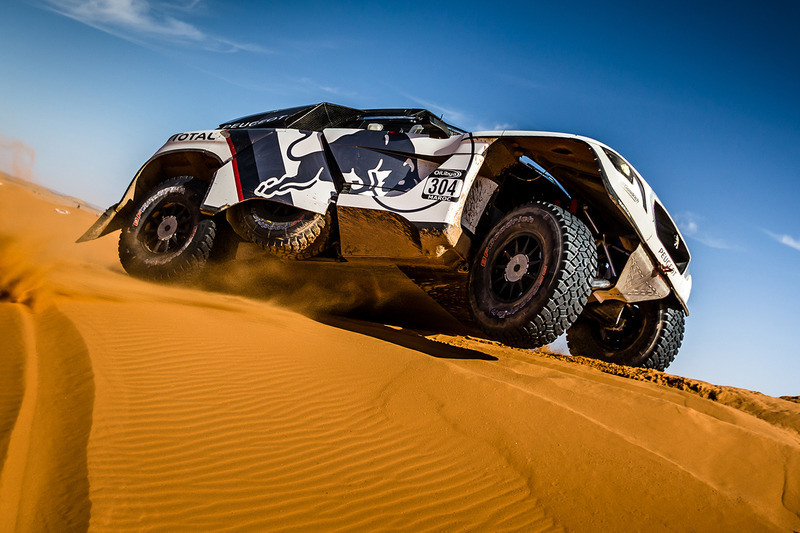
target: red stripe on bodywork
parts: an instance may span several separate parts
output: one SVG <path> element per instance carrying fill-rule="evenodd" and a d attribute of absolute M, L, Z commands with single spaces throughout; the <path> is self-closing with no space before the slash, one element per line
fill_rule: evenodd
<path fill-rule="evenodd" d="M 227 137 L 227 141 L 232 157 L 232 162 L 238 198 L 240 202 L 243 200 L 243 196 L 236 156 L 236 151 L 231 138 L 229 134 Z"/>

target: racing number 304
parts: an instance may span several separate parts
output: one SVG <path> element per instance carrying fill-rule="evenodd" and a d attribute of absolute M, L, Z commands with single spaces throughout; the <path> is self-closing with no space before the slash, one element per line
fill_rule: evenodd
<path fill-rule="evenodd" d="M 462 178 L 453 178 L 437 176 L 429 176 L 426 180 L 422 194 L 423 198 L 431 200 L 450 201 L 456 201 L 460 195 L 463 183 Z"/>

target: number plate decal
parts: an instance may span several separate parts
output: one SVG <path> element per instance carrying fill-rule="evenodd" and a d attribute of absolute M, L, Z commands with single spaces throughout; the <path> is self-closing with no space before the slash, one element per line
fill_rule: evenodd
<path fill-rule="evenodd" d="M 459 170 L 436 169 L 427 177 L 423 185 L 422 198 L 430 200 L 456 202 L 459 198 L 463 187 L 465 171 Z"/>

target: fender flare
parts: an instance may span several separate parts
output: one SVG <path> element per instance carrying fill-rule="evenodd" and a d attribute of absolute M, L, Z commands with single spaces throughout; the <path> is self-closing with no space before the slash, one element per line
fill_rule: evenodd
<path fill-rule="evenodd" d="M 142 196 L 159 183 L 168 179 L 182 175 L 190 175 L 208 183 L 212 183 L 218 169 L 224 165 L 216 151 L 180 147 L 175 149 L 168 150 L 162 149 L 157 152 L 141 167 L 129 184 L 120 201 L 108 208 L 98 219 L 76 242 L 84 242 L 95 239 L 122 228 L 126 218 L 131 212 Z M 175 164 L 179 159 L 183 160 L 183 164 Z"/>

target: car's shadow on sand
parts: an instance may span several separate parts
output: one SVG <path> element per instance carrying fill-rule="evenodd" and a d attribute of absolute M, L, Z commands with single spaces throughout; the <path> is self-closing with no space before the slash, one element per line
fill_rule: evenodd
<path fill-rule="evenodd" d="M 496 361 L 497 357 L 475 350 L 454 346 L 428 339 L 420 333 L 410 329 L 396 328 L 378 323 L 364 321 L 349 317 L 331 316 L 317 317 L 318 322 L 331 326 L 385 341 L 393 344 L 424 353 L 432 357 L 444 359 L 475 360 Z"/>
<path fill-rule="evenodd" d="M 323 324 L 376 338 L 425 353 L 433 357 L 455 359 L 496 360 L 493 356 L 474 350 L 449 345 L 426 338 L 423 333 L 437 333 L 455 336 L 480 335 L 477 331 L 462 324 L 438 305 L 421 289 L 394 267 L 371 267 L 347 264 L 308 262 L 291 262 L 274 259 L 261 252 L 230 262 L 211 266 L 199 282 L 202 289 L 269 301 L 303 314 Z"/>

